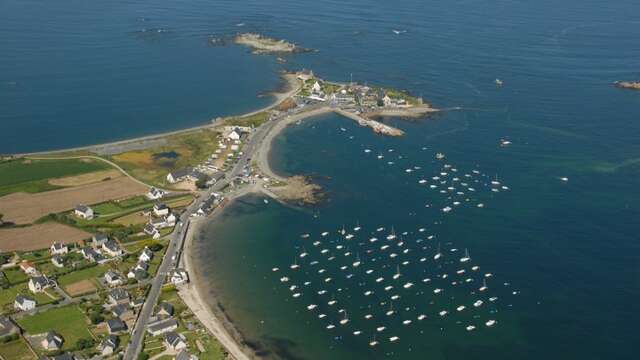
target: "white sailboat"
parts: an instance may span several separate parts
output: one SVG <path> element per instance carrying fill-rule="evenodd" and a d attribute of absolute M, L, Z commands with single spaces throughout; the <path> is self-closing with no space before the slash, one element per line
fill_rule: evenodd
<path fill-rule="evenodd" d="M 468 249 L 465 248 L 465 256 L 461 258 L 460 257 L 460 262 L 464 263 L 469 261 L 471 259 L 468 252 Z"/>

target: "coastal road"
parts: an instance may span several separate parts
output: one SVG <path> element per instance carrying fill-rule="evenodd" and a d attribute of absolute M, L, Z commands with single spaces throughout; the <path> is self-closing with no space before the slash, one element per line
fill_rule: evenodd
<path fill-rule="evenodd" d="M 255 130 L 243 148 L 243 153 L 231 170 L 227 172 L 226 177 L 207 190 L 202 192 L 196 199 L 181 215 L 175 231 L 170 236 L 167 250 L 154 278 L 151 282 L 151 287 L 131 333 L 130 343 L 125 350 L 123 360 L 135 360 L 142 349 L 142 344 L 147 325 L 153 313 L 153 309 L 157 303 L 162 286 L 168 272 L 174 268 L 178 262 L 180 253 L 183 247 L 190 222 L 190 216 L 199 209 L 204 201 L 214 193 L 223 189 L 240 173 L 257 151 L 268 133 L 284 116 L 271 120 L 269 120 Z"/>

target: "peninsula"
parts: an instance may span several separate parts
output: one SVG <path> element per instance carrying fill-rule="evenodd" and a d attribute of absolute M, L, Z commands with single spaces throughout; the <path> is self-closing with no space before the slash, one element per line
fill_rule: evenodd
<path fill-rule="evenodd" d="M 272 105 L 241 116 L 219 118 L 199 127 L 111 143 L 43 153 L 9 155 L 0 160 L 0 172 L 21 182 L 0 185 L 0 257 L 3 313 L 0 320 L 15 330 L 7 343 L 38 356 L 64 352 L 83 357 L 106 357 L 119 352 L 124 360 L 146 357 L 204 355 L 213 358 L 251 359 L 254 354 L 222 310 L 205 306 L 210 294 L 202 294 L 201 281 L 205 281 L 193 265 L 192 243 L 202 223 L 221 213 L 227 204 L 249 193 L 260 193 L 284 204 L 304 205 L 319 202 L 321 188 L 303 176 L 283 177 L 271 169 L 268 158 L 272 141 L 287 126 L 324 113 L 335 112 L 383 136 L 403 136 L 402 130 L 384 123 L 380 117 L 419 117 L 438 111 L 420 98 L 398 90 L 355 83 L 336 83 L 319 78 L 310 71 L 281 74 L 288 88 L 274 95 L 275 101 Z M 189 325 L 196 331 L 183 331 Z"/>

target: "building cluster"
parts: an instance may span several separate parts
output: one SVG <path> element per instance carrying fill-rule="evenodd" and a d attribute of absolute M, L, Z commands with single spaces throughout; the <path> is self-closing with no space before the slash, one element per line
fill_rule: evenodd
<path fill-rule="evenodd" d="M 109 258 L 117 258 L 124 254 L 124 252 L 118 243 L 105 234 L 99 234 L 94 235 L 88 245 L 80 249 L 80 253 L 83 257 L 85 259 L 91 262 L 99 263 L 103 263 L 109 260 Z"/>
<path fill-rule="evenodd" d="M 156 203 L 150 212 L 145 213 L 150 216 L 149 222 L 145 226 L 143 230 L 145 234 L 152 236 L 153 239 L 157 239 L 161 237 L 160 230 L 166 228 L 170 228 L 175 226 L 177 221 L 177 217 L 172 213 L 170 208 L 166 205 L 162 203 Z"/>

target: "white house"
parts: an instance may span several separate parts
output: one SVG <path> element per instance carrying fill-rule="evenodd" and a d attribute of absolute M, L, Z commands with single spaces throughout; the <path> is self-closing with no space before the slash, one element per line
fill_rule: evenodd
<path fill-rule="evenodd" d="M 152 200 L 157 200 L 163 197 L 163 196 L 167 193 L 162 190 L 158 189 L 154 187 L 151 187 L 149 191 L 148 191 L 146 195 L 147 199 Z"/>
<path fill-rule="evenodd" d="M 313 84 L 313 85 L 311 89 L 312 92 L 319 93 L 322 91 L 321 86 L 317 81 Z"/>
<path fill-rule="evenodd" d="M 172 350 L 176 352 L 187 348 L 187 345 L 185 336 L 179 333 L 173 331 L 167 332 L 164 337 L 164 342 L 168 349 Z"/>
<path fill-rule="evenodd" d="M 123 254 L 123 252 L 115 241 L 109 240 L 102 245 L 102 251 L 113 257 L 119 256 Z"/>
<path fill-rule="evenodd" d="M 28 311 L 34 309 L 35 309 L 36 305 L 37 305 L 35 300 L 29 297 L 20 294 L 16 296 L 16 298 L 14 302 L 14 308 L 17 310 L 24 311 Z"/>
<path fill-rule="evenodd" d="M 224 134 L 224 136 L 225 138 L 231 140 L 239 140 L 241 136 L 241 134 L 238 130 L 234 129 Z"/>
<path fill-rule="evenodd" d="M 74 214 L 79 217 L 86 220 L 90 220 L 94 218 L 94 213 L 92 209 L 88 206 L 84 205 L 78 205 L 74 210 Z"/>
<path fill-rule="evenodd" d="M 168 215 L 170 210 L 166 205 L 161 203 L 158 203 L 154 205 L 153 210 L 154 215 L 158 217 Z"/>
<path fill-rule="evenodd" d="M 24 261 L 20 263 L 20 267 L 23 272 L 27 275 L 32 276 L 37 276 L 38 274 L 37 270 L 30 261 Z"/>
<path fill-rule="evenodd" d="M 69 250 L 68 245 L 56 242 L 51 245 L 50 249 L 50 253 L 53 255 L 60 255 L 67 254 Z"/>
<path fill-rule="evenodd" d="M 41 342 L 42 347 L 46 350 L 49 351 L 61 350 L 63 343 L 64 339 L 58 334 L 52 331 L 49 331 Z"/>
<path fill-rule="evenodd" d="M 169 281 L 175 285 L 178 285 L 186 283 L 190 280 L 188 274 L 185 269 L 179 268 L 169 272 Z"/>
<path fill-rule="evenodd" d="M 175 171 L 168 174 L 166 178 L 169 183 L 175 183 L 190 179 L 191 179 L 191 174 L 193 170 L 194 169 L 188 168 L 184 168 Z"/>
<path fill-rule="evenodd" d="M 105 280 L 106 283 L 111 286 L 118 286 L 122 284 L 123 282 L 122 277 L 117 273 L 111 270 L 110 270 L 106 272 L 104 276 Z"/>
<path fill-rule="evenodd" d="M 144 232 L 145 233 L 151 236 L 152 236 L 153 239 L 159 239 L 161 236 L 160 232 L 153 226 L 154 225 L 150 223 L 146 225 L 143 230 Z"/>
<path fill-rule="evenodd" d="M 102 340 L 98 347 L 98 349 L 101 353 L 101 355 L 106 356 L 112 355 L 117 347 L 118 347 L 119 342 L 119 338 L 117 336 L 113 335 L 109 335 Z"/>
<path fill-rule="evenodd" d="M 153 257 L 153 252 L 147 247 L 145 247 L 142 251 L 139 257 L 139 261 L 144 262 L 150 262 Z"/>
<path fill-rule="evenodd" d="M 28 283 L 28 287 L 31 292 L 36 293 L 42 292 L 46 289 L 50 287 L 52 284 L 50 280 L 43 276 L 37 276 L 31 278 Z"/>

